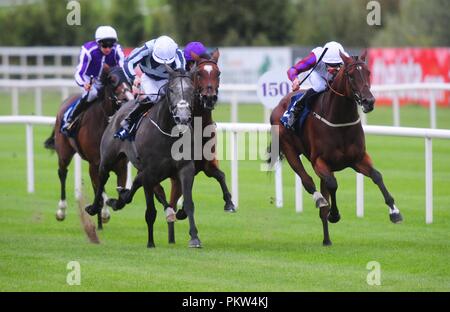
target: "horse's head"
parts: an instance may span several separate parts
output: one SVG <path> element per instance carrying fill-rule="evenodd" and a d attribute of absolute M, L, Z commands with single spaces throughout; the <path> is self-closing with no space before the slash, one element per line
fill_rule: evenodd
<path fill-rule="evenodd" d="M 170 112 L 174 120 L 177 125 L 186 125 L 190 124 L 192 117 L 192 108 L 191 104 L 194 96 L 194 86 L 192 76 L 192 71 L 188 72 L 182 71 L 176 71 L 172 69 L 167 65 L 165 65 L 169 74 L 169 78 L 166 89 L 166 96 L 168 103 Z"/>
<path fill-rule="evenodd" d="M 211 56 L 204 54 L 200 56 L 191 51 L 191 55 L 196 64 L 192 70 L 195 70 L 194 77 L 194 83 L 196 91 L 195 91 L 200 103 L 204 108 L 209 110 L 213 110 L 218 99 L 218 91 L 220 80 L 220 72 L 219 68 L 217 64 L 220 54 L 218 49 L 216 49 Z"/>
<path fill-rule="evenodd" d="M 354 99 L 357 104 L 361 105 L 364 113 L 367 113 L 373 110 L 375 101 L 374 97 L 370 90 L 370 72 L 365 62 L 367 51 L 368 50 L 364 50 L 362 54 L 356 60 L 341 53 L 339 54 L 344 62 L 343 73 L 344 73 L 344 77 L 348 82 L 346 90 L 347 94 Z"/>
<path fill-rule="evenodd" d="M 101 80 L 103 85 L 105 86 L 105 98 L 111 100 L 116 107 L 114 108 L 116 109 L 124 102 L 129 101 L 134 99 L 131 91 L 131 87 L 127 79 L 123 70 L 120 66 L 109 67 L 106 63 L 103 67 Z"/>

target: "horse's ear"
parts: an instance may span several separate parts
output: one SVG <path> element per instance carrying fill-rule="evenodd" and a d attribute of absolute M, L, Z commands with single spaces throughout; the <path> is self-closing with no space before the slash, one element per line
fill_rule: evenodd
<path fill-rule="evenodd" d="M 352 58 L 347 56 L 343 53 L 340 50 L 339 52 L 340 56 L 342 60 L 343 60 L 345 65 L 346 65 L 352 62 Z"/>
<path fill-rule="evenodd" d="M 212 56 L 212 60 L 217 63 L 220 56 L 219 48 L 218 50 L 217 48 L 213 51 Z"/>
<path fill-rule="evenodd" d="M 199 62 L 201 60 L 200 56 L 195 53 L 196 52 L 191 51 L 190 54 L 192 58 L 195 62 Z"/>
<path fill-rule="evenodd" d="M 366 61 L 366 59 L 368 51 L 367 49 L 364 49 L 359 57 L 360 60 L 364 62 Z"/>
<path fill-rule="evenodd" d="M 194 74 L 197 70 L 197 63 L 193 63 L 193 64 L 188 73 L 189 73 L 189 74 L 192 78 Z"/>
<path fill-rule="evenodd" d="M 166 69 L 169 74 L 169 75 L 173 75 L 175 72 L 169 65 L 165 64 L 164 65 Z"/>

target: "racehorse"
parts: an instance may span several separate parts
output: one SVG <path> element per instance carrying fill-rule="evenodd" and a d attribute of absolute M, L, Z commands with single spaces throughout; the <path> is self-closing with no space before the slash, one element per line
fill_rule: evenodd
<path fill-rule="evenodd" d="M 79 116 L 74 136 L 69 137 L 61 133 L 60 130 L 64 114 L 69 106 L 80 95 L 75 95 L 70 97 L 63 102 L 57 115 L 55 125 L 52 134 L 46 141 L 45 146 L 56 150 L 58 157 L 58 175 L 60 180 L 61 190 L 59 205 L 56 215 L 56 219 L 60 221 L 65 219 L 67 206 L 66 197 L 66 185 L 67 169 L 75 153 L 79 154 L 81 158 L 89 162 L 89 173 L 95 194 L 99 186 L 98 174 L 98 170 L 100 162 L 100 150 L 99 148 L 102 135 L 108 124 L 109 119 L 121 105 L 122 101 L 135 99 L 131 93 L 129 84 L 122 69 L 117 66 L 111 68 L 107 65 L 104 65 L 100 79 L 104 87 L 100 93 L 98 98 Z M 126 182 L 126 158 L 116 164 L 113 169 L 117 176 L 117 185 L 124 187 Z M 106 205 L 100 214 L 98 214 L 98 228 L 102 230 L 102 218 L 105 223 L 109 220 L 109 211 Z"/>
<path fill-rule="evenodd" d="M 192 72 L 176 71 L 165 65 L 170 77 L 165 87 L 166 93 L 141 121 L 133 141 L 123 141 L 113 138 L 113 134 L 120 126 L 120 122 L 133 107 L 133 101 L 123 106 L 115 115 L 105 131 L 101 143 L 101 159 L 99 175 L 99 184 L 93 204 L 89 205 L 85 209 L 91 216 L 100 212 L 103 188 L 109 177 L 109 173 L 119 159 L 127 157 L 137 169 L 138 173 L 130 190 L 119 190 L 119 197 L 116 201 L 117 207 L 123 207 L 125 203 L 130 203 L 137 189 L 143 186 L 146 199 L 146 210 L 145 217 L 148 229 L 148 235 L 147 248 L 155 247 L 153 236 L 153 227 L 157 212 L 154 203 L 154 187 L 167 178 L 176 178 L 180 180 L 184 199 L 183 207 L 189 219 L 191 239 L 189 243 L 189 247 L 201 247 L 194 219 L 194 204 L 192 198 L 192 189 L 195 172 L 194 163 L 190 154 L 186 157 L 179 157 L 179 151 L 173 151 L 173 145 L 184 139 L 184 133 L 191 130 L 192 110 L 191 105 L 194 94 L 194 87 L 192 77 Z M 191 148 L 193 143 L 192 136 L 188 136 L 187 144 L 182 146 L 183 150 Z"/>
<path fill-rule="evenodd" d="M 370 178 L 380 189 L 389 208 L 390 220 L 394 223 L 402 222 L 402 217 L 384 183 L 381 173 L 374 168 L 370 156 L 366 151 L 365 138 L 358 111 L 358 105 L 362 106 L 362 111 L 367 114 L 374 109 L 375 98 L 370 91 L 370 73 L 365 62 L 366 50 L 357 58 L 348 57 L 341 53 L 341 57 L 344 63 L 331 84 L 328 83 L 328 90 L 316 97 L 310 107 L 311 112 L 307 117 L 301 130 L 288 130 L 280 124 L 280 118 L 288 107 L 291 97 L 296 93 L 292 92 L 284 97 L 273 111 L 270 120 L 271 124 L 279 127 L 271 127 L 279 137 L 280 149 L 288 161 L 291 167 L 301 179 L 304 187 L 308 193 L 312 195 L 316 205 L 320 210 L 319 214 L 323 225 L 324 240 L 323 245 L 331 245 L 327 222 L 335 223 L 340 220 L 340 216 L 336 201 L 337 181 L 333 173 L 349 167 Z M 316 189 L 314 182 L 305 170 L 300 158 L 301 153 L 310 161 L 315 172 L 320 178 L 320 194 Z M 331 206 L 327 203 L 331 196 Z"/>
<path fill-rule="evenodd" d="M 220 55 L 219 50 L 215 50 L 211 55 L 208 54 L 198 55 L 191 51 L 195 64 L 195 68 L 193 69 L 195 93 L 194 92 L 193 115 L 194 117 L 192 125 L 194 127 L 195 117 L 200 117 L 202 133 L 205 128 L 214 124 L 212 118 L 212 114 L 218 99 L 218 91 L 220 80 L 220 70 L 217 64 Z M 195 175 L 202 171 L 209 177 L 214 177 L 220 184 L 223 194 L 223 198 L 225 202 L 224 211 L 229 212 L 236 212 L 235 207 L 231 199 L 231 195 L 226 184 L 225 175 L 218 167 L 218 162 L 215 158 L 207 160 L 202 152 L 201 159 L 195 159 Z M 171 183 L 172 186 L 169 207 L 176 207 L 177 202 L 181 195 L 181 186 L 179 180 L 172 178 Z M 215 157 L 215 131 L 208 137 L 202 137 L 202 151 L 205 144 L 211 140 L 214 140 L 214 144 L 211 148 L 211 152 Z M 169 239 L 169 243 L 175 243 L 175 239 L 173 222 L 168 219 Z M 121 209 L 125 203 L 120 203 L 113 199 L 109 199 L 106 203 L 111 206 L 114 210 Z M 186 212 L 182 209 L 176 212 L 177 219 L 181 220 L 187 217 Z"/>
<path fill-rule="evenodd" d="M 197 117 L 200 118 L 202 133 L 206 127 L 213 125 L 212 113 L 217 102 L 220 79 L 220 70 L 217 64 L 220 54 L 217 48 L 211 55 L 205 54 L 199 56 L 192 51 L 191 54 L 196 65 L 194 76 L 195 96 L 193 110 L 194 108 L 194 123 Z M 212 132 L 210 137 L 202 137 L 202 142 L 201 146 L 202 152 L 205 145 L 212 139 L 214 143 L 211 148 L 211 152 L 215 158 L 211 159 L 206 159 L 204 154 L 201 155 L 201 159 L 195 159 L 195 164 L 196 174 L 202 171 L 209 177 L 215 178 L 220 184 L 223 194 L 223 198 L 225 202 L 224 209 L 225 212 L 235 212 L 236 210 L 226 183 L 224 172 L 219 169 L 217 160 L 215 157 L 216 133 Z M 170 203 L 171 207 L 176 207 L 177 202 L 181 195 L 181 189 L 179 183 L 176 179 L 171 179 L 172 185 Z M 177 219 L 185 219 L 187 214 L 182 210 L 177 211 Z"/>

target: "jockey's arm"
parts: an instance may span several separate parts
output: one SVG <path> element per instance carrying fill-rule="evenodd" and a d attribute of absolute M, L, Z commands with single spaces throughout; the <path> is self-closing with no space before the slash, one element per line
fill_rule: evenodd
<path fill-rule="evenodd" d="M 315 55 L 312 51 L 308 56 L 300 60 L 293 66 L 287 71 L 288 78 L 293 82 L 292 86 L 292 90 L 294 91 L 298 90 L 299 86 L 299 80 L 297 76 L 301 73 L 306 71 L 312 68 L 316 63 L 316 57 Z"/>
<path fill-rule="evenodd" d="M 124 70 L 131 83 L 135 80 L 136 73 L 134 69 L 140 61 L 151 54 L 150 50 L 148 49 L 146 45 L 143 46 L 135 49 L 130 53 L 130 55 L 125 59 L 124 66 Z"/>
<path fill-rule="evenodd" d="M 88 51 L 83 47 L 82 46 L 81 52 L 79 58 L 79 63 L 76 70 L 75 75 L 74 75 L 76 83 L 81 87 L 87 88 L 84 86 L 89 83 L 88 77 L 85 74 L 87 68 L 88 68 L 89 64 L 91 61 L 91 57 Z"/>

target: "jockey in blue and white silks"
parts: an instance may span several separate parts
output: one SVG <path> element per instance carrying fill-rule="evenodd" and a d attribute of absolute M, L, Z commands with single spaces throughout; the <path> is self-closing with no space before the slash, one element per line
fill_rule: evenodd
<path fill-rule="evenodd" d="M 169 75 L 165 67 L 165 63 L 174 70 L 181 69 L 185 69 L 185 59 L 181 50 L 172 38 L 163 35 L 155 39 L 148 41 L 141 47 L 134 49 L 126 59 L 124 67 L 125 72 L 131 82 L 136 85 L 140 84 L 144 92 L 144 100 L 141 99 L 136 106 L 121 123 L 121 127 L 114 136 L 123 140 L 129 136 L 131 130 L 141 115 L 156 103 L 161 97 L 165 95 L 165 88 L 163 87 L 168 81 Z M 142 72 L 141 80 L 135 79 L 136 75 L 135 68 L 138 64 Z"/>
<path fill-rule="evenodd" d="M 102 86 L 99 79 L 101 75 L 104 63 L 112 67 L 117 66 L 124 67 L 124 54 L 120 46 L 117 42 L 118 39 L 116 31 L 110 26 L 101 26 L 97 28 L 95 35 L 95 41 L 86 42 L 81 48 L 79 59 L 79 63 L 76 70 L 75 77 L 76 82 L 81 88 L 82 92 L 82 96 L 74 108 L 67 111 L 65 115 L 65 122 L 61 131 L 66 132 L 70 129 L 72 123 L 78 115 L 88 107 L 89 103 L 93 102 L 98 96 L 98 92 Z M 90 80 L 91 75 L 93 78 L 92 85 Z"/>
<path fill-rule="evenodd" d="M 341 44 L 333 41 L 327 43 L 324 47 L 317 47 L 313 49 L 309 55 L 299 61 L 287 71 L 288 77 L 292 82 L 292 91 L 297 91 L 299 88 L 299 82 L 298 75 L 303 72 L 310 70 L 314 67 L 308 78 L 309 83 L 311 84 L 312 88 L 306 91 L 303 96 L 284 113 L 280 120 L 283 125 L 288 129 L 292 128 L 304 107 L 307 101 L 315 95 L 325 90 L 329 81 L 333 80 L 343 62 L 340 56 L 340 52 L 347 56 L 348 56 Z M 325 49 L 327 50 L 320 61 L 319 60 Z"/>

